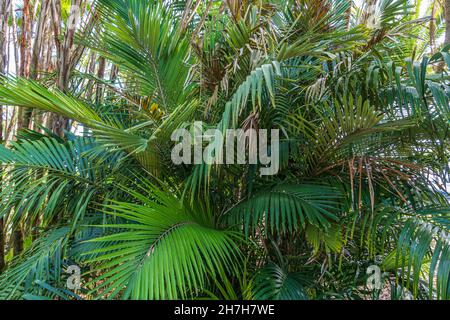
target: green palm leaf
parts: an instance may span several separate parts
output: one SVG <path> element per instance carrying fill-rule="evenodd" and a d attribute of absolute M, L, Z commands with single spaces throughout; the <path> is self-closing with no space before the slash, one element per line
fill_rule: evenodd
<path fill-rule="evenodd" d="M 296 231 L 308 224 L 311 224 L 321 228 L 327 228 L 331 225 L 331 221 L 336 221 L 339 205 L 343 195 L 336 189 L 329 186 L 317 184 L 280 184 L 266 191 L 260 192 L 241 202 L 226 213 L 222 219 L 232 225 L 243 225 L 245 233 L 253 232 L 259 227 L 265 227 L 267 233 L 276 231 L 283 233 Z"/>
<path fill-rule="evenodd" d="M 255 300 L 308 300 L 308 296 L 301 282 L 301 278 L 298 274 L 292 273 L 288 273 L 279 266 L 273 263 L 270 263 L 258 272 L 253 282 L 252 295 Z"/>
<path fill-rule="evenodd" d="M 60 285 L 63 261 L 63 255 L 64 249 L 68 242 L 71 234 L 71 227 L 62 227 L 49 231 L 43 236 L 28 250 L 23 255 L 16 258 L 8 269 L 0 275 L 0 299 L 21 299 L 24 294 L 39 294 L 43 290 L 37 285 L 36 280 L 51 281 L 56 285 Z"/>
<path fill-rule="evenodd" d="M 192 297 L 206 287 L 208 274 L 214 277 L 225 271 L 234 273 L 240 252 L 236 244 L 236 235 L 232 232 L 216 229 L 208 219 L 184 207 L 181 201 L 173 196 L 157 189 L 149 183 L 144 183 L 151 193 L 147 195 L 137 193 L 130 190 L 130 194 L 143 204 L 138 204 L 113 201 L 106 211 L 124 222 L 104 226 L 107 230 L 112 228 L 121 230 L 113 234 L 92 240 L 92 242 L 114 242 L 114 244 L 94 251 L 98 256 L 88 262 L 98 264 L 97 271 L 102 271 L 102 275 L 95 280 L 103 283 L 96 289 L 111 298 L 119 294 L 126 299 L 172 299 Z"/>

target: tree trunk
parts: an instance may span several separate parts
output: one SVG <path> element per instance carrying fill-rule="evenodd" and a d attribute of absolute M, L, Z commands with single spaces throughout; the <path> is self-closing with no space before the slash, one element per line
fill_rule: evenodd
<path fill-rule="evenodd" d="M 362 15 L 362 24 L 364 24 L 372 28 L 375 23 L 374 19 L 375 9 L 377 4 L 377 0 L 367 0 L 365 5 L 363 14 Z"/>
<path fill-rule="evenodd" d="M 48 0 L 42 0 L 38 19 L 37 24 L 36 31 L 32 53 L 31 64 L 31 73 L 30 78 L 36 81 L 39 77 L 40 70 L 45 70 L 46 66 L 45 63 L 45 59 L 42 59 L 42 55 L 44 46 L 44 40 L 46 39 L 47 27 L 48 16 L 50 7 Z M 32 130 L 38 130 L 38 126 L 42 123 L 43 119 L 42 117 L 42 113 L 37 110 L 33 110 L 33 114 L 32 118 L 33 122 Z M 38 216 L 33 222 L 32 220 L 33 226 L 31 234 L 33 242 L 37 239 L 39 232 L 38 232 L 40 225 L 40 218 L 38 214 Z M 36 5 L 38 2 L 36 0 Z"/>
<path fill-rule="evenodd" d="M 31 38 L 31 11 L 30 0 L 23 0 L 23 13 L 21 29 L 20 40 L 20 59 L 19 76 L 27 78 L 30 76 L 30 64 L 31 60 L 30 49 L 31 44 L 29 43 Z M 19 112 L 18 119 L 17 129 L 28 129 L 30 126 L 32 115 L 32 110 L 28 108 L 20 108 Z"/>
<path fill-rule="evenodd" d="M 88 68 L 87 72 L 92 75 L 95 74 L 96 62 L 96 53 L 92 51 L 90 54 Z M 94 85 L 94 81 L 91 79 L 89 79 L 86 86 L 86 93 L 85 97 L 88 101 L 92 101 L 93 97 Z"/>
<path fill-rule="evenodd" d="M 443 11 L 445 22 L 445 30 L 444 47 L 450 45 L 450 0 L 445 0 L 444 4 Z M 444 62 L 446 61 L 440 61 L 434 68 L 434 69 L 436 73 L 440 73 L 444 72 L 446 63 Z M 436 49 L 436 43 L 431 41 L 430 45 L 431 47 L 432 53 L 435 53 Z M 430 27 L 430 41 L 431 39 L 432 41 L 431 36 L 435 37 L 435 28 L 434 26 L 434 30 L 431 30 L 431 25 Z M 436 2 L 433 4 L 432 15 L 432 23 L 434 18 L 433 14 L 434 14 Z M 433 35 L 431 35 L 432 31 L 433 31 Z"/>
<path fill-rule="evenodd" d="M 12 30 L 13 44 L 14 50 L 15 66 L 16 70 L 15 71 L 17 75 L 20 73 L 19 48 L 18 36 L 17 29 L 17 23 L 15 14 L 13 10 L 14 6 L 14 0 L 11 0 L 10 11 L 12 26 Z"/>
<path fill-rule="evenodd" d="M 72 0 L 70 15 L 68 19 L 68 27 L 65 33 L 64 37 L 64 41 L 61 47 L 60 56 L 59 76 L 57 85 L 62 91 L 66 91 L 68 89 L 69 81 L 71 70 L 70 66 L 71 64 L 72 50 L 74 42 L 74 38 L 76 27 L 77 16 L 80 14 L 81 0 Z"/>
<path fill-rule="evenodd" d="M 51 11 L 53 26 L 54 41 L 56 46 L 57 58 L 57 62 L 56 64 L 61 73 L 62 57 L 61 55 L 62 49 L 62 44 L 60 40 L 61 30 L 61 18 L 62 20 L 61 11 L 61 2 L 57 0 L 51 0 Z M 65 122 L 64 118 L 56 114 L 51 114 L 49 124 L 51 130 L 61 136 L 63 136 L 64 128 L 62 127 Z M 57 84 L 60 88 L 60 78 L 59 74 Z"/>
<path fill-rule="evenodd" d="M 431 16 L 429 28 L 430 44 L 431 49 L 431 53 L 434 54 L 436 50 L 436 1 L 438 0 L 434 0 L 432 4 L 431 12 Z"/>
<path fill-rule="evenodd" d="M 0 55 L 1 53 L 0 62 L 0 73 L 4 73 L 6 68 L 8 65 L 8 37 L 7 39 L 8 31 L 9 9 L 10 4 L 10 0 L 3 0 L 0 4 Z"/>
<path fill-rule="evenodd" d="M 41 7 L 37 24 L 36 32 L 33 49 L 32 55 L 31 66 L 31 79 L 37 79 L 40 66 L 39 61 L 40 63 L 41 54 L 44 42 L 45 36 L 46 26 L 48 18 L 49 8 L 49 1 L 45 0 L 42 0 Z"/>
<path fill-rule="evenodd" d="M 54 28 L 55 42 L 57 43 L 58 63 L 58 75 L 57 86 L 61 91 L 66 92 L 69 88 L 69 82 L 72 69 L 75 65 L 72 60 L 73 56 L 73 49 L 75 32 L 81 9 L 82 0 L 72 0 L 71 5 L 70 13 L 67 24 L 68 26 L 64 35 L 64 38 L 62 44 L 59 40 L 59 36 L 61 33 L 61 7 L 57 0 L 52 0 L 52 12 L 54 23 Z M 53 115 L 52 126 L 51 130 L 60 136 L 64 136 L 64 131 L 69 129 L 69 120 L 59 115 Z"/>
<path fill-rule="evenodd" d="M 445 36 L 445 40 L 444 44 L 446 45 L 450 45 L 450 0 L 445 0 L 445 9 L 444 7 L 445 13 L 446 31 Z"/>
<path fill-rule="evenodd" d="M 102 80 L 104 79 L 106 66 L 106 62 L 105 58 L 101 57 L 99 59 L 99 67 L 98 71 L 97 76 L 98 79 Z M 96 103 L 99 104 L 102 102 L 103 98 L 103 84 L 99 84 L 101 83 L 97 84 L 96 97 Z"/>
<path fill-rule="evenodd" d="M 119 74 L 119 70 L 117 66 L 113 64 L 111 66 L 110 75 L 109 79 L 110 85 L 114 86 Z M 108 90 L 107 96 L 106 94 L 107 99 L 109 99 L 114 95 L 114 91 L 110 90 Z"/>
<path fill-rule="evenodd" d="M 13 255 L 16 256 L 20 255 L 22 252 L 24 248 L 23 246 L 24 242 L 23 233 L 20 226 L 18 226 L 17 230 L 14 231 L 13 234 L 12 240 L 13 244 Z"/>
<path fill-rule="evenodd" d="M 349 0 L 349 6 L 346 12 L 346 27 L 347 31 L 350 30 L 351 18 L 352 11 L 353 5 L 353 0 Z"/>
<path fill-rule="evenodd" d="M 32 10 L 30 0 L 23 0 L 23 9 L 22 22 L 20 30 L 20 53 L 19 76 L 26 78 L 30 77 L 31 57 L 32 26 Z M 19 108 L 17 123 L 17 130 L 26 129 L 30 128 L 33 111 L 32 113 L 32 109 L 26 108 Z M 12 236 L 13 248 L 13 253 L 15 257 L 23 251 L 23 243 L 24 237 L 20 225 L 18 225 Z"/>
<path fill-rule="evenodd" d="M 7 39 L 8 32 L 9 8 L 10 4 L 10 0 L 5 0 L 0 3 L 0 74 L 4 74 L 6 69 L 8 65 L 8 37 Z M 0 217 L 0 272 L 5 266 L 5 235 L 4 219 Z M 4 131 L 3 120 L 3 106 L 0 105 L 0 143 L 3 143 L 4 138 L 3 129 Z"/>
<path fill-rule="evenodd" d="M 29 37 L 30 32 L 31 34 L 31 13 L 30 0 L 23 0 L 23 13 L 21 29 L 20 44 L 20 76 L 24 77 L 28 77 L 30 72 L 30 56 L 28 48 L 30 44 L 28 43 Z"/>

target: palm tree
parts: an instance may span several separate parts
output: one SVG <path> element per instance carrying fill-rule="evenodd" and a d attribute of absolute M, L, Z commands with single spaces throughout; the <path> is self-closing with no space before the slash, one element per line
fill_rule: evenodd
<path fill-rule="evenodd" d="M 412 17 L 417 9 L 405 0 L 375 0 L 370 12 L 348 0 L 226 1 L 186 2 L 182 1 L 98 0 L 95 4 L 97 33 L 80 41 L 119 69 L 119 81 L 108 81 L 80 71 L 72 73 L 65 89 L 58 85 L 58 76 L 40 82 L 11 76 L 1 78 L 0 103 L 51 112 L 84 125 L 81 133 L 66 132 L 63 136 L 50 132 L 21 131 L 9 148 L 0 147 L 0 160 L 3 165 L 0 215 L 12 231 L 21 223 L 26 234 L 39 234 L 21 255 L 14 258 L 0 276 L 0 299 L 30 299 L 187 299 L 205 297 L 216 299 L 344 299 L 378 298 L 382 291 L 389 290 L 392 299 L 402 299 L 407 293 L 418 299 L 446 299 L 450 298 L 449 185 L 449 47 L 438 50 L 430 57 L 413 47 L 430 20 Z M 258 177 L 260 165 L 174 165 L 170 159 L 173 130 L 193 127 L 199 119 L 211 128 L 280 129 L 280 171 L 276 176 Z M 67 266 L 81 266 L 84 286 L 74 294 L 65 287 Z M 369 287 L 367 269 L 375 264 L 387 275 L 378 288 Z M 92 99 L 79 84 L 86 79 L 97 82 L 98 99 Z M 447 68 L 435 73 L 432 66 L 444 63 Z"/>

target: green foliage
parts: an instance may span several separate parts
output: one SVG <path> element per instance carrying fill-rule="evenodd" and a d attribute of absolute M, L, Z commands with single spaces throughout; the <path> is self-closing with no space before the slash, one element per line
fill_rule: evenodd
<path fill-rule="evenodd" d="M 330 226 L 330 221 L 337 221 L 336 211 L 339 210 L 339 198 L 342 197 L 337 190 L 331 187 L 324 185 L 305 184 L 301 185 L 292 185 L 280 184 L 267 191 L 263 191 L 238 204 L 227 213 L 225 217 L 228 224 L 235 225 L 244 226 L 247 235 L 250 229 L 254 233 L 257 228 L 267 228 L 268 232 L 291 233 L 305 227 L 307 223 L 320 227 L 327 228 Z"/>
<path fill-rule="evenodd" d="M 444 48 L 427 57 L 428 44 L 416 39 L 424 32 L 423 22 L 409 0 L 377 0 L 377 24 L 369 23 L 365 6 L 357 8 L 352 1 L 303 0 L 299 1 L 226 2 L 212 1 L 210 7 L 202 2 L 194 11 L 186 1 L 98 0 L 97 34 L 83 40 L 88 47 L 119 69 L 117 82 L 96 79 L 81 62 L 66 93 L 57 90 L 51 80 L 38 82 L 10 76 L 0 78 L 0 104 L 53 112 L 82 124 L 84 130 L 58 137 L 47 129 L 22 131 L 7 147 L 0 146 L 0 161 L 2 168 L 0 215 L 5 221 L 8 234 L 21 228 L 32 243 L 23 254 L 14 258 L 0 274 L 0 299 L 192 299 L 208 297 L 215 299 L 364 299 L 376 297 L 381 291 L 368 289 L 366 269 L 380 263 L 394 299 L 410 292 L 415 299 L 450 299 L 449 203 L 450 47 Z M 258 177 L 260 165 L 174 165 L 171 160 L 173 130 L 192 127 L 201 119 L 209 129 L 280 129 L 280 172 L 274 176 Z M 82 291 L 71 292 L 64 287 L 64 268 L 74 263 L 82 268 Z M 80 78 L 89 80 L 103 97 L 94 103 L 76 83 Z"/>
<path fill-rule="evenodd" d="M 7 299 L 20 299 L 25 291 L 30 294 L 39 294 L 43 289 L 36 286 L 36 282 L 42 280 L 51 280 L 55 283 L 61 284 L 61 277 L 63 264 L 64 248 L 67 244 L 70 234 L 70 228 L 66 227 L 62 227 L 57 229 L 51 230 L 41 236 L 25 254 L 16 258 L 8 269 L 0 275 L 0 284 L 1 290 L 0 297 L 2 300 Z"/>
<path fill-rule="evenodd" d="M 196 292 L 205 286 L 206 274 L 215 277 L 225 271 L 236 272 L 239 250 L 235 242 L 239 238 L 230 231 L 216 229 L 202 213 L 193 212 L 184 206 L 180 200 L 170 194 L 170 190 L 162 191 L 147 183 L 149 194 L 139 194 L 135 191 L 128 192 L 142 204 L 118 202 L 114 201 L 105 207 L 108 213 L 127 222 L 104 225 L 104 228 L 120 229 L 120 232 L 91 240 L 91 241 L 111 244 L 86 254 L 99 254 L 86 262 L 100 265 L 94 269 L 103 273 L 96 281 L 102 281 L 102 285 L 96 286 L 95 291 L 102 289 L 102 294 L 112 298 L 121 293 L 122 297 L 136 300 L 157 299 L 171 299 L 191 297 Z"/>
<path fill-rule="evenodd" d="M 307 300 L 308 298 L 307 293 L 305 292 L 301 283 L 301 278 L 299 275 L 288 273 L 274 263 L 270 263 L 259 271 L 254 281 L 253 298 L 257 300 Z"/>

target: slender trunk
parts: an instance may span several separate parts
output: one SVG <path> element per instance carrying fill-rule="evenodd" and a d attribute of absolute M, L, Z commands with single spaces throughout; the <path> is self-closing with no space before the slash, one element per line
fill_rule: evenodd
<path fill-rule="evenodd" d="M 32 15 L 31 0 L 23 0 L 23 7 L 22 22 L 20 30 L 20 55 L 19 76 L 26 78 L 30 77 L 31 57 L 32 26 Z M 20 108 L 19 111 L 17 121 L 17 130 L 25 129 L 29 129 L 30 127 L 32 116 L 32 109 L 26 108 Z M 23 251 L 23 244 L 24 236 L 20 224 L 19 224 L 13 232 L 12 238 L 13 246 L 13 253 L 15 257 Z"/>
<path fill-rule="evenodd" d="M 69 83 L 71 59 L 72 55 L 72 50 L 74 42 L 74 38 L 76 27 L 76 22 L 80 13 L 81 0 L 72 0 L 70 15 L 68 19 L 68 27 L 66 31 L 64 36 L 64 40 L 61 48 L 60 57 L 60 66 L 58 81 L 57 86 L 63 91 L 67 91 Z"/>
<path fill-rule="evenodd" d="M 31 57 L 29 47 L 30 49 L 31 23 L 31 11 L 30 0 L 23 0 L 23 13 L 21 29 L 20 40 L 20 61 L 19 76 L 22 77 L 26 77 L 26 78 L 30 76 L 30 67 Z M 20 108 L 19 112 L 17 128 L 18 130 L 23 129 L 29 129 L 32 116 L 32 109 L 26 108 Z"/>
<path fill-rule="evenodd" d="M 99 67 L 98 71 L 97 76 L 98 79 L 103 80 L 105 75 L 106 63 L 106 62 L 105 58 L 101 57 L 99 59 Z M 101 84 L 97 84 L 96 97 L 96 103 L 98 104 L 102 102 L 103 98 L 103 85 Z"/>
<path fill-rule="evenodd" d="M 446 27 L 445 40 L 444 44 L 446 45 L 450 45 L 450 0 L 445 0 L 445 9 L 444 7 L 445 13 L 445 19 Z"/>
<path fill-rule="evenodd" d="M 13 255 L 16 256 L 20 255 L 22 252 L 24 248 L 23 246 L 24 242 L 23 233 L 21 227 L 22 226 L 18 226 L 16 230 L 13 233 L 12 241 L 13 243 Z"/>
<path fill-rule="evenodd" d="M 98 13 L 95 8 L 89 14 L 87 21 L 84 28 L 82 32 L 83 36 L 81 37 L 86 37 L 91 33 L 92 33 L 95 27 L 99 17 Z M 85 51 L 86 47 L 82 44 L 78 44 L 74 49 L 71 55 L 69 70 L 73 70 L 76 66 L 82 57 Z"/>
<path fill-rule="evenodd" d="M 31 79 L 37 79 L 40 66 L 41 55 L 43 44 L 44 44 L 46 24 L 48 18 L 49 8 L 49 2 L 46 0 L 42 0 L 41 7 L 37 24 L 36 32 L 33 49 L 32 53 L 31 66 Z"/>
<path fill-rule="evenodd" d="M 364 11 L 362 15 L 362 24 L 364 24 L 370 27 L 371 27 L 375 24 L 374 17 L 377 1 L 378 0 L 367 0 L 365 6 Z"/>
<path fill-rule="evenodd" d="M 352 11 L 353 5 L 353 0 L 349 0 L 349 6 L 346 13 L 346 27 L 347 31 L 350 30 L 351 18 Z"/>
<path fill-rule="evenodd" d="M 29 39 L 29 35 L 31 32 L 31 16 L 30 0 L 24 0 L 23 3 L 23 10 L 22 8 L 23 13 L 21 30 L 20 45 L 20 76 L 24 77 L 28 77 L 30 72 L 30 56 L 28 48 L 30 44 L 28 43 Z"/>
<path fill-rule="evenodd" d="M 58 73 L 57 86 L 61 91 L 66 92 L 69 90 L 69 84 L 71 73 L 78 63 L 84 53 L 85 47 L 81 44 L 77 46 L 74 45 L 75 32 L 81 18 L 81 11 L 84 0 L 72 0 L 71 5 L 70 12 L 67 23 L 67 28 L 64 34 L 62 43 L 60 39 L 62 33 L 61 26 L 61 3 L 57 0 L 51 0 L 51 13 L 53 22 L 54 38 L 57 54 L 57 67 Z M 69 130 L 71 125 L 69 120 L 57 115 L 53 115 L 50 121 L 50 127 L 57 135 L 64 136 L 64 130 Z M 89 17 L 83 31 L 83 37 L 88 35 L 93 29 L 98 16 L 95 10 Z"/>
<path fill-rule="evenodd" d="M 118 77 L 119 71 L 118 67 L 116 65 L 112 64 L 111 67 L 109 81 L 113 87 Z M 108 99 L 114 95 L 114 91 L 110 90 L 107 90 L 107 99 Z"/>
<path fill-rule="evenodd" d="M 71 5 L 70 14 L 68 18 L 67 27 L 62 44 L 58 39 L 61 32 L 61 7 L 53 0 L 52 5 L 52 11 L 53 19 L 58 23 L 54 23 L 54 29 L 55 41 L 57 42 L 58 62 L 58 76 L 57 85 L 60 90 L 64 92 L 67 92 L 69 88 L 69 82 L 72 69 L 75 65 L 73 61 L 73 54 L 74 38 L 78 19 L 80 18 L 80 13 L 82 0 L 72 0 Z M 69 120 L 59 115 L 54 115 L 53 119 L 52 128 L 53 132 L 61 136 L 64 136 L 64 131 L 69 129 Z"/>
<path fill-rule="evenodd" d="M 95 52 L 91 52 L 90 55 L 88 67 L 88 74 L 92 75 L 95 74 L 96 60 L 96 54 Z M 92 101 L 93 96 L 94 82 L 92 79 L 89 79 L 87 83 L 86 90 L 86 98 L 88 101 Z"/>
<path fill-rule="evenodd" d="M 8 34 L 8 30 L 9 10 L 10 0 L 3 0 L 0 4 L 0 55 L 1 53 L 0 62 L 0 73 L 4 73 L 6 68 L 8 64 L 8 40 L 7 36 Z"/>
<path fill-rule="evenodd" d="M 9 9 L 10 1 L 6 0 L 0 3 L 0 68 L 0 74 L 4 74 L 8 64 L 8 37 L 7 39 L 8 31 Z M 0 272 L 5 266 L 5 236 L 4 219 L 0 217 Z M 0 105 L 0 143 L 3 143 L 4 138 L 3 129 L 3 106 Z"/>
<path fill-rule="evenodd" d="M 15 14 L 13 10 L 15 1 L 13 0 L 11 2 L 10 10 L 11 20 L 12 31 L 13 43 L 14 50 L 15 66 L 16 69 L 15 72 L 18 75 L 20 71 L 19 51 L 19 47 L 17 29 L 17 23 Z"/>
<path fill-rule="evenodd" d="M 61 2 L 58 0 L 51 0 L 51 9 L 52 23 L 55 46 L 56 46 L 57 60 L 56 64 L 57 68 L 61 68 L 61 59 L 62 59 L 61 55 L 62 45 L 60 40 L 61 30 Z M 65 119 L 55 114 L 51 114 L 48 125 L 52 131 L 62 136 L 65 128 L 61 128 L 62 124 L 61 122 L 65 122 Z M 58 76 L 58 86 L 60 81 Z"/>
<path fill-rule="evenodd" d="M 445 0 L 444 7 L 443 7 L 445 23 L 445 30 L 444 47 L 450 45 L 450 0 Z M 441 73 L 445 70 L 445 66 L 446 64 L 444 61 L 440 61 L 434 68 L 435 72 L 437 73 Z M 431 42 L 430 44 L 432 52 L 434 53 L 436 49 L 436 45 L 435 41 L 434 43 L 430 41 Z M 436 2 L 433 5 L 433 10 L 432 15 L 434 14 Z M 430 30 L 430 39 L 431 37 L 431 32 L 435 30 Z M 432 16 L 433 20 L 434 16 Z"/>
<path fill-rule="evenodd" d="M 438 0 L 434 0 L 432 4 L 431 15 L 430 23 L 429 27 L 430 45 L 432 54 L 434 54 L 436 50 L 436 1 Z"/>
<path fill-rule="evenodd" d="M 11 18 L 11 22 L 12 32 L 7 32 L 8 37 L 7 42 L 8 44 L 6 50 L 7 51 L 6 55 L 9 56 L 9 45 L 12 41 L 14 49 L 15 72 L 17 73 L 19 69 L 18 60 L 18 51 L 16 39 L 16 25 L 14 11 L 13 13 L 14 0 L 7 0 L 8 4 L 6 11 L 7 10 Z M 8 126 L 9 111 L 9 107 L 6 105 L 6 111 L 4 127 L 5 132 L 2 140 L 4 140 L 6 145 L 9 138 L 10 128 L 12 126 Z M 5 64 L 7 72 L 8 73 L 10 72 L 9 67 L 9 60 L 7 64 Z M 6 234 L 4 234 L 3 239 L 3 248 L 6 242 Z M 14 106 L 12 109 L 13 113 L 11 119 L 15 114 L 16 109 Z M 3 232 L 4 224 L 2 220 L 2 225 L 3 227 L 1 231 Z M 3 112 L 0 118 L 3 119 Z M 2 251 L 3 254 L 3 250 Z"/>
<path fill-rule="evenodd" d="M 110 78 L 111 85 L 112 84 L 114 84 L 117 79 L 119 70 L 117 66 L 113 64 L 111 67 Z"/>
<path fill-rule="evenodd" d="M 9 118 L 9 121 L 7 126 L 6 127 L 5 141 L 9 141 L 12 137 L 14 133 L 14 128 L 15 124 L 17 121 L 18 108 L 16 107 L 12 109 L 12 114 Z"/>
<path fill-rule="evenodd" d="M 45 61 L 42 57 L 43 50 L 45 37 L 47 30 L 47 25 L 49 10 L 49 0 L 41 0 L 41 6 L 37 23 L 36 31 L 32 53 L 31 66 L 31 76 L 30 74 L 31 79 L 36 80 L 39 78 L 39 71 L 45 69 Z M 32 115 L 33 123 L 32 130 L 38 130 L 38 127 L 43 121 L 41 112 L 37 110 L 33 110 L 33 117 Z M 39 234 L 40 220 L 39 215 L 33 222 L 32 220 L 33 226 L 31 234 L 34 242 Z M 36 5 L 39 3 L 36 1 Z"/>
<path fill-rule="evenodd" d="M 49 19 L 48 24 L 48 28 L 46 45 L 44 57 L 45 57 L 45 71 L 49 73 L 54 72 L 56 68 L 56 64 L 53 57 L 53 51 L 57 45 L 53 36 L 52 35 L 51 31 L 53 27 L 53 19 Z M 53 113 L 45 113 L 44 116 L 43 123 L 46 128 L 52 128 L 53 118 Z M 52 11 L 52 7 L 50 4 L 50 11 Z"/>

